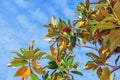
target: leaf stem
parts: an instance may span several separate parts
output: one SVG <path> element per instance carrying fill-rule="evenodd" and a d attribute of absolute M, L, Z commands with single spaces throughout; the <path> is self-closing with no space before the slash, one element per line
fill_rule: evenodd
<path fill-rule="evenodd" d="M 30 69 L 30 73 L 32 74 L 31 63 L 29 58 L 28 63 L 28 65 Z"/>

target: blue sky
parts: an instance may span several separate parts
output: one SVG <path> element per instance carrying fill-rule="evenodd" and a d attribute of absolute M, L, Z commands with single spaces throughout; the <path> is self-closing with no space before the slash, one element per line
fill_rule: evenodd
<path fill-rule="evenodd" d="M 19 51 L 20 48 L 26 48 L 27 50 L 29 43 L 33 40 L 35 40 L 35 47 L 39 47 L 43 51 L 49 52 L 49 46 L 48 42 L 44 41 L 43 38 L 45 35 L 47 31 L 48 30 L 41 25 L 46 24 L 50 22 L 51 18 L 53 15 L 56 16 L 57 19 L 61 18 L 65 20 L 67 20 L 69 17 L 71 20 L 75 20 L 77 18 L 75 12 L 76 6 L 83 0 L 0 0 L 0 68 L 0 79 L 3 80 L 20 80 L 20 78 L 14 77 L 14 73 L 15 73 L 17 69 L 7 67 L 7 65 L 11 59 L 11 58 L 15 56 L 9 53 L 12 51 Z M 83 71 L 82 68 L 89 59 L 85 56 L 85 52 L 89 50 L 87 49 L 82 49 L 76 48 L 75 51 L 76 57 L 76 61 L 80 61 L 80 71 L 83 72 L 84 76 L 85 77 L 75 76 L 76 80 L 98 80 L 97 76 L 93 73 L 92 72 L 92 75 L 90 71 Z"/>

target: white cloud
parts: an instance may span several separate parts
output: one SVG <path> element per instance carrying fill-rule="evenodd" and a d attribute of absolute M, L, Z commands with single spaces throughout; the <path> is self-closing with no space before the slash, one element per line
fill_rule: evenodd
<path fill-rule="evenodd" d="M 32 18 L 29 18 L 23 15 L 18 15 L 17 17 L 17 21 L 19 25 L 20 28 L 21 26 L 21 31 L 19 31 L 19 35 L 16 36 L 18 36 L 26 42 L 28 43 L 32 40 L 35 40 L 35 43 L 37 43 L 36 46 L 40 45 L 38 46 L 43 49 L 46 48 L 48 49 L 48 47 L 45 47 L 48 46 L 49 46 L 47 42 L 43 40 L 44 35 L 45 35 L 47 30 L 46 29 L 41 26 L 43 25 L 39 25 L 39 27 L 36 22 L 36 24 L 31 21 L 28 20 Z M 44 19 L 44 17 L 42 21 L 46 21 Z M 42 45 L 46 45 L 44 46 Z"/>
<path fill-rule="evenodd" d="M 18 15 L 17 18 L 18 23 L 20 26 L 21 27 L 28 32 L 34 32 L 36 26 L 29 21 L 28 17 L 27 17 L 24 15 Z"/>
<path fill-rule="evenodd" d="M 42 11 L 38 8 L 37 9 L 29 11 L 32 17 L 33 18 L 38 21 L 42 23 L 49 21 L 48 20 L 47 15 Z"/>
<path fill-rule="evenodd" d="M 72 20 L 76 18 L 75 10 L 69 8 L 67 1 L 68 0 L 56 0 L 58 1 L 53 1 L 53 2 L 55 5 L 60 7 L 61 12 L 63 13 L 66 18 L 68 18 L 72 19 Z M 54 7 L 53 6 L 53 8 L 54 8 Z M 58 12 L 58 14 L 59 14 L 59 13 Z"/>
<path fill-rule="evenodd" d="M 30 4 L 29 3 L 28 1 L 24 0 L 14 0 L 14 1 L 19 7 L 24 8 L 28 8 Z"/>
<path fill-rule="evenodd" d="M 63 11 L 64 15 L 68 18 L 72 19 L 72 20 L 76 18 L 75 11 L 67 7 L 65 7 Z"/>
<path fill-rule="evenodd" d="M 13 13 L 17 12 L 17 9 L 16 8 L 13 4 L 12 5 L 10 1 L 4 1 L 2 5 L 3 5 L 4 9 L 8 10 L 6 11 L 11 11 L 12 13 L 15 12 Z"/>
<path fill-rule="evenodd" d="M 3 27 L 8 26 L 8 24 L 5 19 L 4 19 L 2 14 L 0 14 L 0 28 Z"/>

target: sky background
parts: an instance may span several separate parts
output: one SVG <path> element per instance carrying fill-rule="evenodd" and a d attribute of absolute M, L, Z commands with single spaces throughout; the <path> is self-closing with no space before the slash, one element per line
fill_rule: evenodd
<path fill-rule="evenodd" d="M 12 51 L 19 51 L 20 48 L 24 48 L 27 49 L 29 44 L 32 40 L 35 40 L 35 47 L 38 47 L 43 51 L 49 52 L 49 46 L 48 42 L 43 40 L 43 38 L 46 34 L 47 33 L 47 29 L 41 26 L 50 22 L 53 15 L 56 16 L 57 19 L 61 18 L 65 20 L 66 20 L 69 18 L 72 20 L 78 19 L 75 13 L 76 6 L 81 2 L 83 1 L 84 3 L 84 0 L 0 0 L 0 80 L 20 80 L 20 78 L 18 77 L 14 77 L 14 75 L 17 70 L 16 68 L 7 67 L 7 65 L 9 62 L 14 56 L 14 55 L 9 53 Z M 80 66 L 79 69 L 84 75 L 84 77 L 79 76 L 75 75 L 75 80 L 98 80 L 97 76 L 96 76 L 95 72 L 93 73 L 90 71 L 86 71 L 82 70 L 83 65 L 90 59 L 85 56 L 85 53 L 90 50 L 88 49 L 84 49 L 76 48 L 74 52 L 77 56 L 76 56 L 75 60 L 80 62 Z M 118 74 L 116 80 L 120 80 L 118 77 L 119 76 L 120 78 L 120 74 Z M 120 70 L 119 71 L 120 73 Z"/>

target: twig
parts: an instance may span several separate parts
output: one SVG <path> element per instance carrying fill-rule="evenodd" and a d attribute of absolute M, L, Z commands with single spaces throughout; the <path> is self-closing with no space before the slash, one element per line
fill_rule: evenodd
<path fill-rule="evenodd" d="M 108 66 L 112 68 L 113 68 L 117 67 L 109 64 L 105 64 Z"/>
<path fill-rule="evenodd" d="M 108 64 L 106 65 L 112 68 L 111 73 L 112 73 L 117 70 L 120 69 L 120 65 L 118 66 L 114 66 L 112 65 Z"/>
<path fill-rule="evenodd" d="M 117 70 L 120 69 L 120 64 L 119 66 L 115 66 L 111 72 L 112 73 Z"/>
<path fill-rule="evenodd" d="M 83 47 L 92 49 L 98 52 L 99 52 L 99 50 L 95 48 L 88 46 L 82 46 L 78 44 L 75 44 L 79 47 Z"/>

